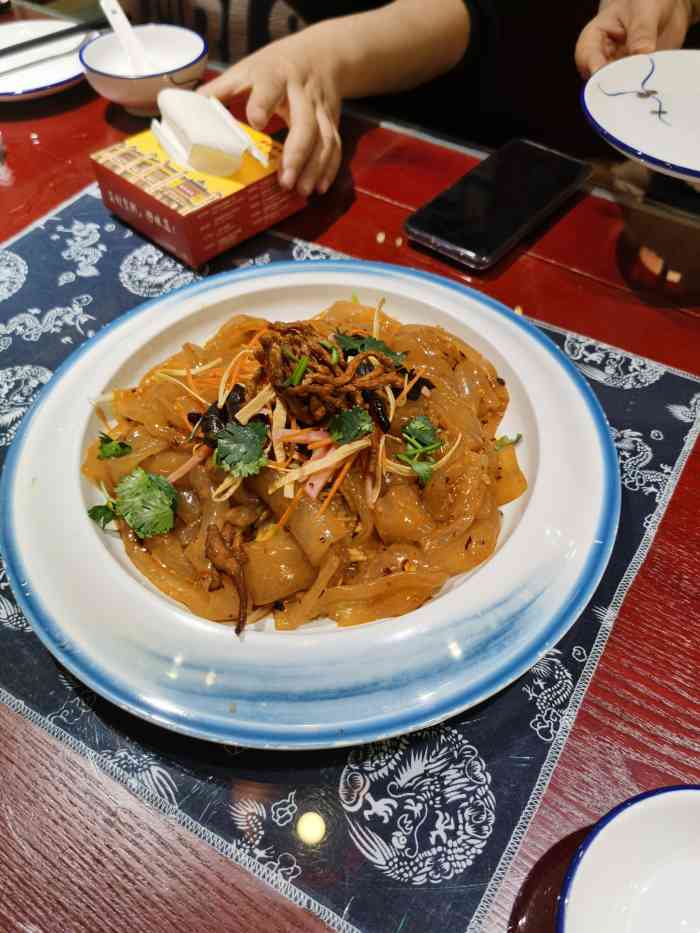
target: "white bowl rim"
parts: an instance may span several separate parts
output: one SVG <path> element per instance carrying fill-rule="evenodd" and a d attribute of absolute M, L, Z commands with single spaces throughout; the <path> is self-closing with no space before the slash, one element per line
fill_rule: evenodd
<path fill-rule="evenodd" d="M 597 821 L 575 852 L 568 869 L 561 889 L 556 918 L 556 933 L 567 933 L 566 925 L 567 919 L 567 908 L 572 886 L 582 862 L 592 844 L 607 826 L 623 813 L 653 797 L 680 792 L 690 791 L 700 792 L 700 784 L 681 784 L 661 787 L 644 792 L 627 799 L 612 809 Z"/>
<path fill-rule="evenodd" d="M 178 25 L 166 23 L 149 23 L 135 26 L 134 29 L 138 31 L 151 26 L 155 26 L 159 28 L 182 31 L 194 36 L 202 42 L 202 50 L 195 58 L 184 64 L 158 72 L 150 72 L 146 74 L 135 76 L 120 75 L 98 69 L 86 62 L 84 56 L 85 51 L 92 45 L 105 37 L 115 35 L 112 31 L 101 33 L 83 45 L 79 51 L 79 58 L 85 72 L 89 72 L 113 79 L 129 81 L 135 81 L 172 74 L 190 67 L 200 61 L 204 56 L 208 55 L 208 45 L 207 40 L 194 30 Z"/>

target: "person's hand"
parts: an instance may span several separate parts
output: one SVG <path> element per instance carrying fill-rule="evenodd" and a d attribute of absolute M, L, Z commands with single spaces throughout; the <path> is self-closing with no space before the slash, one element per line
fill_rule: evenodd
<path fill-rule="evenodd" d="M 582 31 L 577 42 L 575 54 L 576 65 L 584 80 L 610 62 L 628 55 L 650 53 L 657 50 L 678 48 L 682 46 L 692 18 L 693 11 L 692 0 L 603 0 L 597 15 Z"/>
<path fill-rule="evenodd" d="M 279 177 L 281 186 L 290 190 L 296 186 L 300 194 L 307 196 L 314 190 L 325 194 L 335 178 L 341 161 L 341 142 L 337 127 L 340 115 L 341 99 L 332 64 L 324 62 L 322 51 L 312 47 L 305 37 L 312 30 L 305 30 L 269 45 L 242 60 L 209 83 L 200 88 L 199 92 L 225 101 L 243 92 L 249 92 L 245 118 L 254 129 L 263 130 L 274 114 L 279 115 L 290 128 L 284 147 Z"/>

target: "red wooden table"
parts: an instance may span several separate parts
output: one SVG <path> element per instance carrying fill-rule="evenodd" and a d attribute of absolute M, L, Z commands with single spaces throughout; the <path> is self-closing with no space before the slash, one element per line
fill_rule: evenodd
<path fill-rule="evenodd" d="M 325 929 L 324 925 L 284 899 L 180 827 L 151 810 L 91 764 L 6 707 L 0 705 L 0 930 L 30 933 L 183 930 L 281 933 Z M 544 799 L 484 931 L 551 932 L 556 894 L 567 862 L 584 829 L 609 808 L 634 793 L 660 785 L 700 781 L 700 616 L 697 581 L 700 577 L 700 450 L 689 459 L 648 557 L 628 595 Z M 514 256 L 487 275 L 470 276 L 409 246 L 401 229 L 408 213 L 465 172 L 475 160 L 464 152 L 352 118 L 344 124 L 345 163 L 333 191 L 282 226 L 285 231 L 356 256 L 425 268 L 458 279 L 538 318 L 686 370 L 700 371 L 700 311 L 680 295 L 639 292 L 645 273 L 620 262 L 619 242 L 624 223 L 621 208 L 609 199 L 587 197 Z M 0 121 L 14 182 L 0 191 L 0 242 L 12 236 L 93 180 L 88 154 L 144 126 L 95 96 L 86 85 L 42 101 L 0 106 Z"/>

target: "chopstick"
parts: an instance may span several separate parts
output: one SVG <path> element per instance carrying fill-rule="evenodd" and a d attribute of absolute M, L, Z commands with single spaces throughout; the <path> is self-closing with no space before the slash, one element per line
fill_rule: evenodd
<path fill-rule="evenodd" d="M 72 55 L 79 51 L 83 43 L 80 39 L 73 47 L 62 52 L 52 55 L 30 61 L 4 70 L 0 70 L 0 79 L 4 78 L 9 75 L 32 68 L 38 65 L 42 65 L 49 62 L 65 58 Z"/>
<path fill-rule="evenodd" d="M 104 28 L 108 26 L 106 19 L 100 17 L 99 19 L 77 24 L 68 28 L 54 32 L 48 33 L 39 37 L 12 45 L 0 48 L 0 57 L 18 53 L 66 38 L 83 33 L 87 33 Z"/>

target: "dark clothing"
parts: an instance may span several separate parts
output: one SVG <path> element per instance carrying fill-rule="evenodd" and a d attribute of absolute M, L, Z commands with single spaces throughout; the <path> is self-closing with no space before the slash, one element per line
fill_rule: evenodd
<path fill-rule="evenodd" d="M 362 102 L 366 109 L 417 124 L 460 135 L 469 99 L 481 100 L 488 92 L 490 64 L 498 59 L 498 43 L 499 23 L 492 0 L 464 0 L 470 16 L 471 34 L 469 47 L 462 61 L 448 74 L 412 91 L 372 98 Z M 369 11 L 385 5 L 387 0 L 300 0 L 287 0 L 297 13 L 309 24 L 331 18 Z M 426 15 L 429 15 L 430 1 L 426 1 Z"/>
<path fill-rule="evenodd" d="M 472 23 L 470 46 L 464 58 L 452 71 L 415 90 L 362 101 L 362 108 L 387 119 L 395 118 L 486 147 L 496 147 L 516 136 L 525 136 L 581 156 L 610 151 L 588 127 L 579 104 L 581 82 L 574 64 L 574 48 L 579 33 L 597 10 L 598 0 L 580 0 L 574 4 L 553 0 L 465 0 Z M 377 0 L 287 0 L 309 24 L 332 17 L 371 10 L 385 4 Z M 426 17 L 431 3 L 426 0 Z"/>

